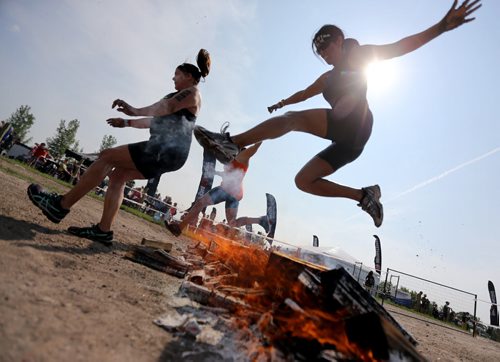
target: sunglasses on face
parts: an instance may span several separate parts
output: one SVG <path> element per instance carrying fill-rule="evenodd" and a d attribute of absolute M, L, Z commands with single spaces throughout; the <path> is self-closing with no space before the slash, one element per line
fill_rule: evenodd
<path fill-rule="evenodd" d="M 319 52 L 323 51 L 328 47 L 332 40 L 330 34 L 321 34 L 323 35 L 319 35 L 314 41 L 315 46 L 317 51 Z"/>

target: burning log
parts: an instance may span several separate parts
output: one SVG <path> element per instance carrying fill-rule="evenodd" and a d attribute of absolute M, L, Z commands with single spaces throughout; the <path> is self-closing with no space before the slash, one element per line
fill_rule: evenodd
<path fill-rule="evenodd" d="M 184 281 L 181 286 L 179 292 L 188 296 L 193 300 L 201 304 L 223 308 L 233 312 L 237 311 L 239 309 L 244 309 L 251 310 L 250 306 L 246 304 L 241 300 L 212 289 L 207 288 L 188 281 Z"/>
<path fill-rule="evenodd" d="M 202 269 L 198 269 L 200 270 L 195 270 L 190 273 L 188 277 L 188 279 L 189 281 L 198 285 L 203 285 L 206 277 L 205 271 Z"/>
<path fill-rule="evenodd" d="M 205 285 L 214 288 L 218 287 L 220 285 L 227 285 L 232 283 L 235 284 L 237 279 L 239 275 L 238 273 L 232 273 L 230 274 L 220 275 L 206 280 Z"/>
<path fill-rule="evenodd" d="M 186 275 L 191 266 L 192 265 L 184 261 L 169 254 L 163 250 L 140 246 L 134 246 L 132 250 L 126 253 L 125 258 L 144 265 L 159 271 L 182 278 Z"/>
<path fill-rule="evenodd" d="M 285 360 L 423 360 L 414 347 L 416 342 L 374 298 L 350 275 L 342 268 L 333 270 L 275 251 L 270 254 L 258 248 L 239 244 L 225 238 L 215 236 L 195 248 L 201 250 L 206 264 L 203 269 L 192 273 L 189 281 L 183 282 L 180 291 L 199 303 L 217 309 L 228 310 L 239 317 L 233 319 L 239 323 L 239 330 L 246 329 L 260 343 L 254 359 L 267 356 L 279 350 Z"/>
<path fill-rule="evenodd" d="M 370 312 L 364 314 L 358 315 L 348 319 L 345 322 L 347 335 L 350 341 L 357 344 L 363 350 L 371 351 L 374 358 L 380 360 L 393 360 L 400 359 L 396 352 L 404 352 L 407 358 L 417 361 L 425 360 L 414 350 L 414 346 L 394 324 L 375 312 Z"/>
<path fill-rule="evenodd" d="M 170 252 L 172 248 L 173 245 L 174 244 L 161 241 L 152 240 L 144 238 L 143 238 L 141 242 L 141 246 L 142 245 L 153 248 L 161 249 L 167 251 L 165 252 Z"/>
<path fill-rule="evenodd" d="M 283 298 L 284 302 L 273 312 L 276 329 L 271 339 L 281 349 L 289 352 L 302 351 L 302 355 L 295 358 L 316 359 L 326 351 L 335 351 L 348 358 L 365 359 L 378 359 L 387 360 L 393 353 L 399 353 L 413 360 L 422 360 L 414 347 L 416 342 L 374 298 L 349 274 L 342 268 L 327 271 L 322 267 L 279 253 L 271 253 L 266 273 L 280 273 L 278 278 L 279 290 L 270 281 L 266 284 L 274 298 Z"/>
<path fill-rule="evenodd" d="M 191 254 L 197 255 L 201 257 L 202 258 L 204 258 L 207 252 L 208 251 L 206 246 L 200 241 L 193 247 L 188 247 L 188 252 Z"/>

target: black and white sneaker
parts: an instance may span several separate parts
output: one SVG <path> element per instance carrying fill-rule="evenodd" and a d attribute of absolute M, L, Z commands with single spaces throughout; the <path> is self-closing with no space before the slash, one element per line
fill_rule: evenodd
<path fill-rule="evenodd" d="M 381 195 L 381 191 L 379 185 L 374 185 L 364 188 L 362 188 L 364 195 L 361 201 L 358 205 L 371 216 L 373 220 L 376 227 L 380 227 L 383 221 L 383 206 L 380 201 Z"/>
<path fill-rule="evenodd" d="M 68 232 L 73 235 L 84 238 L 101 243 L 107 246 L 111 246 L 113 238 L 113 231 L 105 232 L 101 230 L 97 224 L 90 227 L 78 227 L 72 226 L 68 228 Z"/>
<path fill-rule="evenodd" d="M 179 223 L 175 222 L 170 222 L 164 221 L 164 223 L 166 227 L 173 235 L 177 237 L 181 235 L 182 231 L 180 227 Z"/>
<path fill-rule="evenodd" d="M 59 223 L 69 212 L 70 210 L 64 209 L 60 206 L 60 202 L 62 198 L 62 196 L 56 193 L 49 193 L 43 190 L 41 186 L 37 184 L 32 184 L 27 188 L 27 193 L 29 198 L 35 206 L 42 210 L 43 214 L 51 221 L 55 223 Z"/>
<path fill-rule="evenodd" d="M 213 152 L 217 160 L 222 163 L 226 164 L 230 162 L 237 156 L 241 149 L 234 143 L 232 141 L 229 133 L 225 132 L 218 133 L 209 131 L 201 126 L 195 126 L 194 131 L 195 137 L 202 147 L 209 150 Z"/>

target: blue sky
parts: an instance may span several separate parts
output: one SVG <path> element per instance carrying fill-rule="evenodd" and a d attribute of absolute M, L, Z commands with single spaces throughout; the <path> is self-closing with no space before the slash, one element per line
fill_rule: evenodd
<path fill-rule="evenodd" d="M 332 23 L 341 27 L 347 36 L 357 38 L 361 44 L 388 44 L 433 25 L 444 15 L 453 1 L 424 0 L 416 2 L 390 0 L 372 1 L 226 1 L 222 0 L 174 1 L 26 1 L 0 0 L 0 95 L 0 119 L 5 119 L 21 105 L 29 105 L 37 120 L 31 131 L 34 143 L 52 136 L 60 120 L 78 119 L 81 125 L 77 136 L 86 153 L 98 150 L 103 134 L 113 134 L 121 145 L 148 138 L 146 130 L 109 128 L 104 120 L 119 115 L 110 106 L 118 96 L 136 106 L 147 106 L 173 90 L 171 79 L 176 65 L 186 61 L 193 62 L 199 47 L 210 50 L 213 67 L 205 83 L 200 85 L 204 104 L 197 124 L 216 131 L 225 120 L 231 122 L 230 132 L 237 133 L 269 117 L 266 107 L 309 85 L 329 67 L 311 53 L 311 37 L 322 24 Z M 295 245 L 311 245 L 313 234 L 319 235 L 321 246 L 341 248 L 368 266 L 373 264 L 373 233 L 382 239 L 384 270 L 387 266 L 479 294 L 480 299 L 489 300 L 485 283 L 490 279 L 500 287 L 498 206 L 500 202 L 500 125 L 497 111 L 500 49 L 500 29 L 497 24 L 500 2 L 485 0 L 475 21 L 438 38 L 411 54 L 385 62 L 378 76 L 369 80 L 369 102 L 375 118 L 373 134 L 361 157 L 329 178 L 356 187 L 381 184 L 386 217 L 380 230 L 351 200 L 320 198 L 300 192 L 294 185 L 294 176 L 307 161 L 329 144 L 306 134 L 293 134 L 264 143 L 252 161 L 245 183 L 246 196 L 240 204 L 240 215 L 256 216 L 264 213 L 266 191 L 276 196 L 278 203 L 278 225 L 276 238 Z M 188 162 L 179 172 L 164 175 L 159 188 L 163 196 L 168 194 L 184 208 L 190 205 L 200 177 L 202 148 L 194 141 Z M 284 110 L 327 107 L 320 96 Z M 223 209 L 218 207 L 220 220 Z"/>

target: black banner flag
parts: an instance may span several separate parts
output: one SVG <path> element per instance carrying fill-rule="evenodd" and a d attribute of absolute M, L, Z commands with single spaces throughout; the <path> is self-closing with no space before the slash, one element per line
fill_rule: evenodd
<path fill-rule="evenodd" d="M 266 207 L 268 221 L 270 225 L 270 230 L 268 234 L 267 235 L 267 239 L 270 244 L 272 244 L 272 240 L 274 237 L 276 229 L 277 217 L 277 205 L 276 200 L 274 196 L 268 193 L 266 193 L 267 209 Z"/>
<path fill-rule="evenodd" d="M 373 235 L 375 238 L 375 250 L 376 254 L 374 259 L 375 267 L 376 272 L 380 275 L 381 274 L 382 262 L 382 258 L 381 245 L 379 237 L 377 235 Z"/>
<path fill-rule="evenodd" d="M 496 295 L 494 285 L 491 281 L 488 281 L 488 289 L 492 305 L 491 304 L 490 311 L 490 324 L 495 326 L 499 326 L 499 317 L 498 312 Z"/>

